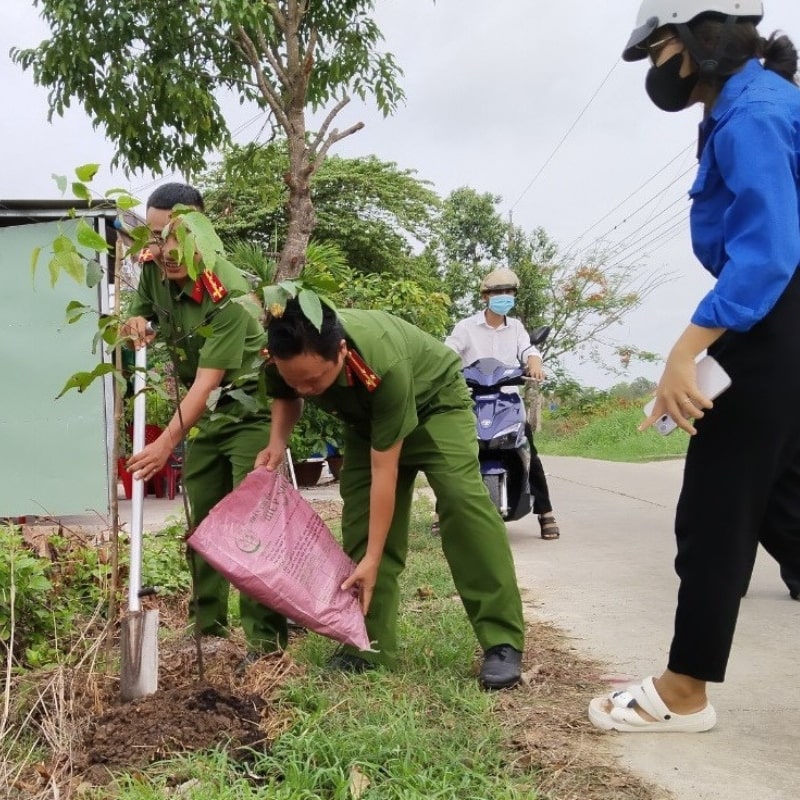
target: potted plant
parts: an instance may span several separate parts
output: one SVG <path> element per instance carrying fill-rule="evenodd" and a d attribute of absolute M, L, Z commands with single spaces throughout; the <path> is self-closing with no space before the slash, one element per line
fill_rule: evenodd
<path fill-rule="evenodd" d="M 164 348 L 153 348 L 153 359 L 148 358 L 148 386 L 145 392 L 145 444 L 151 443 L 167 426 L 173 415 L 176 402 L 170 391 L 174 392 L 171 376 L 172 372 L 171 364 L 166 360 Z M 128 379 L 128 388 L 123 400 L 123 410 L 119 428 L 117 473 L 123 484 L 126 499 L 131 499 L 133 476 L 127 471 L 126 463 L 132 453 L 133 417 L 134 398 L 133 393 L 133 351 L 128 348 L 123 348 L 123 371 Z M 147 482 L 146 493 L 154 492 L 159 498 L 166 495 L 165 477 L 161 474 Z"/>
<path fill-rule="evenodd" d="M 313 404 L 307 404 L 300 419 L 295 426 L 288 444 L 295 467 L 295 476 L 299 485 L 310 486 L 316 485 L 320 477 L 324 461 L 329 459 L 340 452 L 341 432 L 341 422 Z"/>

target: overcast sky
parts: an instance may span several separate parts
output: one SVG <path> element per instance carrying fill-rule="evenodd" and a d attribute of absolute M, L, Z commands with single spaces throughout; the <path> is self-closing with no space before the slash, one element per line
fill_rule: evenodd
<path fill-rule="evenodd" d="M 384 119 L 370 107 L 353 102 L 339 117 L 340 129 L 362 119 L 365 129 L 337 145 L 334 152 L 345 157 L 372 154 L 414 170 L 443 196 L 461 185 L 502 196 L 501 212 L 528 231 L 542 225 L 561 247 L 577 253 L 602 241 L 616 249 L 617 260 L 641 262 L 645 270 L 672 275 L 670 282 L 652 293 L 641 308 L 614 331 L 614 339 L 665 354 L 711 283 L 691 253 L 686 220 L 699 107 L 673 115 L 656 110 L 643 90 L 646 65 L 621 63 L 619 56 L 634 23 L 640 0 L 530 2 L 522 0 L 377 0 L 377 21 L 404 72 L 405 103 L 392 118 Z M 35 46 L 48 32 L 29 0 L 2 0 L 0 11 L 0 69 L 5 112 L 2 116 L 3 169 L 1 198 L 38 198 L 58 196 L 50 173 L 66 174 L 79 164 L 95 161 L 108 165 L 114 149 L 78 108 L 48 125 L 46 92 L 7 58 L 10 46 Z M 766 16 L 759 29 L 765 34 L 779 27 L 800 43 L 800 1 L 766 0 Z M 658 369 L 634 365 L 623 378 L 605 376 L 592 366 L 573 364 L 572 369 L 583 382 L 601 386 L 643 374 L 657 379 Z M 258 136 L 261 122 L 251 122 L 255 112 L 232 101 L 226 104 L 239 143 Z M 151 190 L 154 176 L 116 176 L 105 171 L 96 181 L 98 190 L 123 185 L 144 197 Z"/>

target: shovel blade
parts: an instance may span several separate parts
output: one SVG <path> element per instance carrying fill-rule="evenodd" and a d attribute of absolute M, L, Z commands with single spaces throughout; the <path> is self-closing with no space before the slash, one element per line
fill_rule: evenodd
<path fill-rule="evenodd" d="M 121 672 L 120 679 L 121 697 L 125 701 L 141 698 L 157 692 L 158 676 L 158 610 L 147 610 L 130 613 L 122 620 L 121 635 Z"/>

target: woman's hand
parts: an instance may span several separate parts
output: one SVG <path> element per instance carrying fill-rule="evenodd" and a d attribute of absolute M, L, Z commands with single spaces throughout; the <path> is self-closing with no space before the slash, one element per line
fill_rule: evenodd
<path fill-rule="evenodd" d="M 691 435 L 695 434 L 696 430 L 689 420 L 702 418 L 705 410 L 712 409 L 713 402 L 698 389 L 697 384 L 696 363 L 691 353 L 674 349 L 670 354 L 656 391 L 656 400 L 652 413 L 638 429 L 643 432 L 664 414 L 668 414 L 679 427 Z"/>
<path fill-rule="evenodd" d="M 364 615 L 367 614 L 375 588 L 380 561 L 366 557 L 359 562 L 351 575 L 341 586 L 342 591 L 346 591 L 354 587 L 358 588 L 359 596 L 359 601 Z"/>

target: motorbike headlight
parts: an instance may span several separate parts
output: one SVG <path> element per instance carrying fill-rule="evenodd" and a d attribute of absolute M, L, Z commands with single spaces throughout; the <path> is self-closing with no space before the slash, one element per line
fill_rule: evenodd
<path fill-rule="evenodd" d="M 502 430 L 497 433 L 495 438 L 502 438 L 511 437 L 516 438 L 520 427 L 520 425 L 516 423 Z"/>
<path fill-rule="evenodd" d="M 492 437 L 489 447 L 492 449 L 512 449 L 516 447 L 520 429 L 520 424 L 514 424 L 500 431 Z"/>

